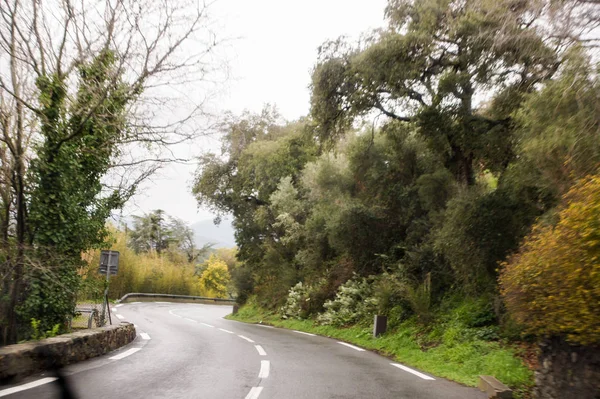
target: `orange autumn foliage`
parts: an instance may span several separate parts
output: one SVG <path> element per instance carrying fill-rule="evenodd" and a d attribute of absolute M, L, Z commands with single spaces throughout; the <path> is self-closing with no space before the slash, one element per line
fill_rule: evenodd
<path fill-rule="evenodd" d="M 565 195 L 563 207 L 559 214 L 559 220 L 556 226 L 547 226 L 539 222 L 522 243 L 519 251 L 505 262 L 500 277 L 501 291 L 508 310 L 518 322 L 522 323 L 530 333 L 541 337 L 562 336 L 573 343 L 587 345 L 600 343 L 600 174 L 583 179 Z"/>

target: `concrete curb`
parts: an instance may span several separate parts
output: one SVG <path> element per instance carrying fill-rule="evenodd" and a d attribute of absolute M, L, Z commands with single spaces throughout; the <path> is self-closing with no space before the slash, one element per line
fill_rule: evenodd
<path fill-rule="evenodd" d="M 121 347 L 133 341 L 137 335 L 133 324 L 123 322 L 121 324 L 86 330 L 33 342 L 6 346 L 0 349 L 0 383 L 4 384 L 17 381 L 22 378 L 40 371 L 61 367 L 73 363 L 102 355 Z"/>

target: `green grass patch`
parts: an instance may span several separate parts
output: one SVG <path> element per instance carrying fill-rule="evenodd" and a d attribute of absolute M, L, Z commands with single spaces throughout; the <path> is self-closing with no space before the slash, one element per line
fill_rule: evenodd
<path fill-rule="evenodd" d="M 313 320 L 281 319 L 279 315 L 260 308 L 251 302 L 241 307 L 236 315 L 228 315 L 228 319 L 251 323 L 260 323 L 317 334 L 345 341 L 380 353 L 406 365 L 412 366 L 436 376 L 446 378 L 470 386 L 476 386 L 480 375 L 492 375 L 515 390 L 518 397 L 529 390 L 533 383 L 533 374 L 516 355 L 516 351 L 508 345 L 495 341 L 487 341 L 474 337 L 466 330 L 450 323 L 445 324 L 444 332 L 434 328 L 426 332 L 413 320 L 405 321 L 384 335 L 373 339 L 371 327 L 355 326 L 340 328 L 331 326 L 317 325 Z M 439 337 L 440 341 L 425 351 L 418 342 L 424 335 L 430 337 Z"/>

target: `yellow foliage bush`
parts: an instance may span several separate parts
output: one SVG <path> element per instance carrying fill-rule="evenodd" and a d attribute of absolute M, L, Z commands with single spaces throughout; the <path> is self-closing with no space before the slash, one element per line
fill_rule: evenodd
<path fill-rule="evenodd" d="M 562 336 L 573 343 L 587 345 L 600 343 L 600 174 L 582 180 L 565 195 L 563 207 L 559 214 L 559 220 L 556 226 L 548 226 L 538 223 L 530 234 L 524 240 L 519 251 L 505 262 L 500 277 L 501 291 L 508 309 L 515 319 L 524 325 L 529 332 L 538 336 Z"/>
<path fill-rule="evenodd" d="M 110 249 L 119 251 L 120 255 L 118 275 L 110 277 L 109 297 L 115 299 L 119 298 L 129 292 L 156 293 L 203 296 L 208 296 L 208 292 L 201 284 L 199 276 L 195 275 L 195 267 L 186 261 L 185 257 L 167 253 L 160 256 L 153 252 L 137 254 L 127 246 L 127 234 L 121 231 L 113 231 L 115 242 Z M 88 263 L 88 270 L 84 271 L 85 279 L 100 281 L 106 277 L 98 274 L 100 251 L 91 251 L 84 256 Z"/>
<path fill-rule="evenodd" d="M 209 259 L 205 263 L 205 268 L 200 278 L 200 285 L 213 296 L 221 298 L 226 298 L 228 295 L 228 286 L 230 282 L 230 276 L 227 264 L 220 258 L 215 255 L 211 255 Z"/>

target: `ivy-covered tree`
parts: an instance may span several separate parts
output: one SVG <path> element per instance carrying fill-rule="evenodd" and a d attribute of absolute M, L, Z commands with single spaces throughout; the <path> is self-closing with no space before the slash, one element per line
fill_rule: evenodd
<path fill-rule="evenodd" d="M 32 161 L 29 171 L 29 176 L 31 187 L 28 219 L 31 241 L 40 260 L 38 267 L 32 268 L 25 273 L 22 297 L 17 309 L 21 320 L 38 319 L 43 331 L 51 329 L 57 324 L 63 328 L 66 318 L 73 314 L 78 283 L 77 266 L 81 265 L 81 253 L 87 249 L 96 248 L 103 244 L 108 234 L 105 224 L 112 211 L 121 207 L 132 194 L 132 190 L 106 192 L 101 181 L 109 169 L 118 149 L 117 145 L 127 128 L 127 107 L 136 99 L 122 80 L 116 65 L 115 54 L 109 50 L 99 54 L 91 63 L 79 65 L 79 88 L 76 101 L 69 106 L 66 102 L 66 78 L 56 75 L 38 78 L 41 109 L 41 133 L 43 138 L 36 150 L 38 156 Z M 103 101 L 95 104 L 93 111 L 89 108 L 99 93 L 107 93 Z"/>

